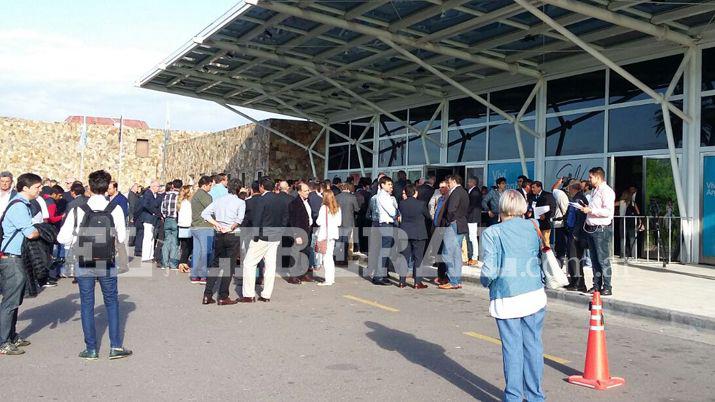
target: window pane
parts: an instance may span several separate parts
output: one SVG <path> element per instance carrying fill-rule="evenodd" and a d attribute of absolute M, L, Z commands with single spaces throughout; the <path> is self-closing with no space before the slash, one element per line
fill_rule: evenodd
<path fill-rule="evenodd" d="M 665 93 L 683 57 L 682 55 L 675 55 L 669 57 L 632 64 L 624 66 L 625 70 L 632 74 L 643 83 L 657 92 L 663 94 Z M 610 75 L 609 96 L 609 101 L 611 104 L 651 98 L 612 70 Z M 682 78 L 676 87 L 674 94 L 682 94 Z"/>
<path fill-rule="evenodd" d="M 546 156 L 572 155 L 603 152 L 604 116 L 604 111 L 595 112 L 573 115 L 556 117 L 547 119 L 547 123 Z"/>
<path fill-rule="evenodd" d="M 331 127 L 332 128 L 348 137 L 349 137 L 349 130 L 350 126 L 348 122 L 344 123 L 332 124 Z M 331 131 L 329 140 L 330 144 L 343 143 L 349 141 L 343 137 L 342 137 Z"/>
<path fill-rule="evenodd" d="M 371 140 L 374 136 L 374 132 L 373 125 L 369 123 L 373 119 L 370 117 L 362 119 L 356 120 L 351 121 L 351 132 L 350 137 L 357 140 L 364 132 L 366 127 L 369 127 L 362 140 Z"/>
<path fill-rule="evenodd" d="M 411 125 L 420 130 L 424 129 L 430 121 L 436 110 L 439 106 L 439 104 L 434 104 L 421 107 L 410 109 L 409 113 L 410 123 Z M 430 125 L 428 130 L 433 130 L 441 128 L 441 113 L 440 111 Z"/>
<path fill-rule="evenodd" d="M 406 142 L 405 138 L 393 138 L 395 139 L 381 140 L 379 144 L 379 166 L 381 167 L 400 166 L 405 164 L 405 158 Z"/>
<path fill-rule="evenodd" d="M 448 162 L 483 161 L 486 157 L 486 134 L 487 128 L 485 126 L 475 128 L 452 130 L 449 131 L 448 142 Z"/>
<path fill-rule="evenodd" d="M 373 164 L 373 154 L 363 149 L 361 149 L 364 167 L 367 168 L 372 168 Z M 367 148 L 371 148 L 372 144 L 369 144 Z"/>
<path fill-rule="evenodd" d="M 715 96 L 702 98 L 701 111 L 701 146 L 715 146 Z"/>
<path fill-rule="evenodd" d="M 486 115 L 487 111 L 486 107 L 482 105 L 472 98 L 464 98 L 450 101 L 449 106 L 449 126 L 459 126 L 472 125 L 486 122 Z M 486 98 L 486 95 L 481 95 L 485 98 Z"/>
<path fill-rule="evenodd" d="M 396 122 L 389 117 L 385 115 L 380 115 L 380 136 L 388 136 L 406 133 L 406 127 L 401 123 Z M 404 110 L 400 111 L 391 113 L 403 121 L 407 121 L 407 112 Z"/>
<path fill-rule="evenodd" d="M 520 111 L 534 87 L 534 85 L 527 85 L 519 87 L 491 93 L 489 98 L 491 103 L 506 112 L 515 115 Z M 533 116 L 535 109 L 535 102 L 532 100 L 524 116 Z M 505 119 L 501 116 L 490 110 L 490 121 L 496 121 L 503 120 Z"/>
<path fill-rule="evenodd" d="M 348 169 L 348 151 L 349 147 L 346 145 L 343 146 L 337 146 L 329 148 L 329 158 L 328 169 L 333 170 Z"/>
<path fill-rule="evenodd" d="M 660 105 L 648 105 L 615 109 L 609 111 L 609 152 L 661 149 L 667 149 L 667 142 Z M 682 120 L 671 113 L 670 116 L 672 123 L 676 147 L 682 147 Z M 675 105 L 681 107 L 677 102 Z"/>
<path fill-rule="evenodd" d="M 605 105 L 605 70 L 554 80 L 548 82 L 547 98 L 548 112 L 559 112 L 599 106 Z"/>
<path fill-rule="evenodd" d="M 715 48 L 711 48 L 702 51 L 702 90 L 704 91 L 711 90 L 715 89 L 715 68 L 712 67 L 715 65 Z"/>
<path fill-rule="evenodd" d="M 421 137 L 417 136 L 411 136 L 409 139 L 409 144 L 408 157 L 409 165 L 416 165 L 427 164 L 424 154 Z M 425 143 L 431 164 L 439 163 L 440 159 L 440 150 L 438 145 L 430 141 L 426 141 Z M 432 133 L 427 136 L 439 142 L 440 138 L 440 133 Z"/>
<path fill-rule="evenodd" d="M 507 123 L 493 126 L 490 126 L 489 137 L 489 160 L 504 159 L 519 159 L 519 154 L 513 124 Z M 521 136 L 526 158 L 532 158 L 534 155 L 534 137 L 527 133 L 521 130 Z M 534 130 L 534 121 L 528 121 L 523 123 Z"/>

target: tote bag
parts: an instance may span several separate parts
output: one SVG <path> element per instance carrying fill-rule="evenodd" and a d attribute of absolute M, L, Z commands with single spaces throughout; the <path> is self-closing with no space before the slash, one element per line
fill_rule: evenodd
<path fill-rule="evenodd" d="M 541 262 L 542 272 L 544 273 L 545 281 L 545 286 L 549 289 L 557 289 L 568 285 L 569 283 L 568 278 L 561 268 L 559 263 L 552 250 L 546 246 L 543 235 L 538 226 L 534 221 L 531 221 L 535 228 L 538 234 L 541 246 Z"/>

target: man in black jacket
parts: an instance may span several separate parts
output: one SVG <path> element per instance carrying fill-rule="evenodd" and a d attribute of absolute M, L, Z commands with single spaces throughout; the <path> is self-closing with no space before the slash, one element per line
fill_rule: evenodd
<path fill-rule="evenodd" d="M 160 182 L 153 180 L 150 185 L 150 188 L 145 191 L 140 200 L 137 213 L 143 226 L 143 237 L 140 249 L 138 244 L 135 245 L 135 255 L 140 254 L 142 262 L 152 262 L 154 259 L 154 228 L 157 224 L 161 216 L 161 203 L 163 199 L 158 194 Z"/>
<path fill-rule="evenodd" d="M 242 296 L 238 302 L 246 303 L 255 302 L 255 287 L 256 267 L 263 258 L 265 262 L 264 285 L 258 300 L 265 302 L 270 301 L 275 279 L 277 254 L 285 228 L 288 226 L 288 206 L 277 194 L 273 193 L 275 183 L 269 178 L 264 178 L 259 187 L 260 194 L 253 207 L 251 221 L 254 227 L 258 228 L 259 232 L 250 243 L 243 264 L 243 275 Z"/>
<path fill-rule="evenodd" d="M 552 219 L 554 212 L 557 208 L 555 200 L 551 193 L 543 190 L 543 184 L 539 181 L 534 181 L 531 186 L 532 194 L 531 202 L 533 214 L 532 216 L 538 219 L 539 223 L 539 227 L 543 235 L 547 247 L 550 246 L 550 237 L 552 225 Z M 537 217 L 535 209 L 540 207 L 543 208 L 548 207 L 548 211 L 541 214 Z"/>
<path fill-rule="evenodd" d="M 399 210 L 401 218 L 400 229 L 404 231 L 408 240 L 407 247 L 401 247 L 404 258 L 407 266 L 400 270 L 400 280 L 398 286 L 402 288 L 406 287 L 406 278 L 409 266 L 411 265 L 415 289 L 422 289 L 428 287 L 422 281 L 420 271 L 424 255 L 427 238 L 427 232 L 426 221 L 431 219 L 427 205 L 424 201 L 419 200 L 414 186 L 410 184 L 404 187 L 404 192 L 407 198 L 399 203 Z"/>
<path fill-rule="evenodd" d="M 369 178 L 363 177 L 358 181 L 358 188 L 355 193 L 356 198 L 359 206 L 356 219 L 356 223 L 358 230 L 359 242 L 359 251 L 362 253 L 367 253 L 368 249 L 368 244 L 367 231 L 372 224 L 372 223 L 366 216 L 367 210 L 369 205 L 369 201 L 373 194 L 370 191 L 370 186 L 371 182 Z"/>
<path fill-rule="evenodd" d="M 355 227 L 355 216 L 360 207 L 356 196 L 353 191 L 354 187 L 350 184 L 339 184 L 341 192 L 335 196 L 336 200 L 339 205 L 341 212 L 340 238 L 335 247 L 336 265 L 346 266 L 353 251 L 352 243 L 354 242 L 353 232 Z"/>
<path fill-rule="evenodd" d="M 307 201 L 310 190 L 309 186 L 305 183 L 301 183 L 298 188 L 298 196 L 293 199 L 288 207 L 288 225 L 293 229 L 291 235 L 295 245 L 303 246 L 300 251 L 302 255 L 299 261 L 296 261 L 290 273 L 288 282 L 292 284 L 301 284 L 303 280 L 308 281 L 313 281 L 310 274 L 312 270 L 308 265 L 308 250 L 311 246 L 311 229 L 313 222 L 311 214 L 311 208 Z"/>
<path fill-rule="evenodd" d="M 450 282 L 439 286 L 440 289 L 458 289 L 462 287 L 461 282 L 461 272 L 463 263 L 462 256 L 462 247 L 464 235 L 468 233 L 467 215 L 469 206 L 469 195 L 462 185 L 462 178 L 458 175 L 452 175 L 447 177 L 447 182 L 450 189 L 448 198 L 445 205 L 446 211 L 441 226 L 446 227 L 444 240 L 445 244 L 444 249 L 446 256 L 446 261 L 448 276 Z"/>
<path fill-rule="evenodd" d="M 472 266 L 476 266 L 477 264 L 479 249 L 478 242 L 478 229 L 481 222 L 482 202 L 482 196 L 478 178 L 474 177 L 470 177 L 468 180 L 468 186 L 469 204 L 467 216 L 468 228 L 468 240 L 467 244 L 468 248 L 468 265 Z"/>
<path fill-rule="evenodd" d="M 586 218 L 586 214 L 572 205 L 569 205 L 566 215 L 564 218 L 567 232 L 567 257 L 568 255 L 567 269 L 569 277 L 569 285 L 564 288 L 568 290 L 584 292 L 588 290 L 586 288 L 583 269 L 584 265 L 583 254 L 588 245 L 586 234 L 583 229 Z M 572 202 L 587 206 L 589 202 L 581 190 L 581 183 L 575 180 L 568 187 L 569 195 Z"/>

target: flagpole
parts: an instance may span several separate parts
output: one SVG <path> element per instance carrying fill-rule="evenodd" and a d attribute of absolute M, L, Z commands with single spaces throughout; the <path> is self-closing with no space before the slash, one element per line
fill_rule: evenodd
<path fill-rule="evenodd" d="M 123 145 L 123 115 L 120 115 L 118 141 L 119 139 L 119 157 L 118 170 L 116 174 L 117 180 L 119 182 L 119 178 L 123 171 L 123 152 L 124 154 Z"/>
<path fill-rule="evenodd" d="M 167 150 L 169 139 L 170 121 L 169 104 L 167 101 L 166 108 L 166 116 L 165 125 L 163 146 L 162 169 L 162 183 L 166 183 L 166 168 Z"/>
<path fill-rule="evenodd" d="M 80 136 L 80 150 L 81 154 L 80 159 L 80 179 L 84 181 L 84 158 L 87 139 L 87 131 L 86 114 L 83 118 L 83 123 Z"/>

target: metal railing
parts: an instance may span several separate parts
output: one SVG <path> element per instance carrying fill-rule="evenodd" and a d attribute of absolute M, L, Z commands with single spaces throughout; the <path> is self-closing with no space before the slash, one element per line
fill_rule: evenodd
<path fill-rule="evenodd" d="M 614 238 L 612 255 L 622 257 L 626 263 L 631 260 L 660 261 L 664 264 L 676 261 L 685 261 L 692 252 L 692 236 L 688 235 L 693 227 L 693 218 L 670 216 L 614 216 Z"/>

